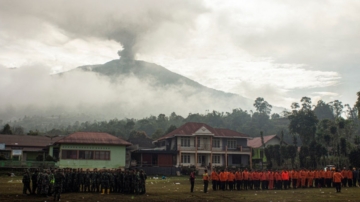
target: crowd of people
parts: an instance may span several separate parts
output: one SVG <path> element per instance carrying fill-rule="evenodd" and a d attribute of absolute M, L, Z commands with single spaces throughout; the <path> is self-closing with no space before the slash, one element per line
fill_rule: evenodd
<path fill-rule="evenodd" d="M 86 170 L 65 168 L 67 169 L 52 169 L 40 170 L 36 169 L 32 174 L 29 170 L 25 171 L 22 179 L 23 185 L 23 194 L 32 194 L 46 197 L 53 196 L 55 201 L 60 201 L 61 193 L 80 192 L 86 192 L 106 194 L 114 193 L 133 194 L 142 194 L 146 193 L 146 189 L 145 182 L 147 178 L 146 173 L 142 170 L 128 170 L 124 171 L 120 169 L 116 170 L 111 170 L 105 169 L 99 170 L 95 169 L 91 171 L 88 169 Z"/>
<path fill-rule="evenodd" d="M 231 190 L 229 191 L 238 190 L 274 190 L 272 189 L 281 190 L 283 189 L 312 188 L 316 187 L 321 188 L 328 188 L 335 187 L 337 192 L 341 192 L 341 187 L 357 187 L 357 182 L 360 187 L 359 171 L 354 168 L 350 169 L 343 168 L 343 170 L 326 168 L 328 169 L 310 170 L 305 169 L 293 170 L 279 170 L 249 171 L 247 169 L 243 170 L 232 171 L 227 169 L 219 171 L 213 170 L 210 175 L 205 171 L 203 175 L 204 189 L 204 193 L 207 193 L 207 185 L 211 179 L 212 184 L 212 188 L 214 191 L 219 190 Z M 195 174 L 193 171 L 190 175 L 191 189 L 190 191 L 193 192 Z"/>

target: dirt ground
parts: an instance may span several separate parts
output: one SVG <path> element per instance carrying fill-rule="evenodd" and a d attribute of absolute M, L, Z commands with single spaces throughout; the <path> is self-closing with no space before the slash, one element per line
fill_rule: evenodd
<path fill-rule="evenodd" d="M 66 202 L 84 202 L 125 201 L 144 201 L 148 202 L 157 201 L 240 201 L 258 201 L 275 202 L 294 201 L 298 202 L 319 201 L 340 201 L 344 202 L 353 201 L 360 201 L 360 187 L 348 188 L 343 188 L 341 193 L 335 193 L 335 189 L 325 188 L 326 189 L 312 188 L 291 190 L 273 190 L 257 191 L 253 190 L 243 191 L 212 191 L 211 188 L 207 194 L 203 193 L 203 188 L 202 181 L 198 179 L 195 183 L 195 192 L 190 194 L 190 186 L 187 177 L 169 177 L 165 180 L 157 179 L 147 179 L 147 193 L 144 195 L 127 195 L 111 193 L 108 195 L 102 195 L 98 193 L 63 193 L 61 201 Z M 47 198 L 38 196 L 30 196 L 22 195 L 22 188 L 21 177 L 8 177 L 2 176 L 0 179 L 0 202 L 36 202 L 45 202 L 53 201 L 52 197 Z"/>

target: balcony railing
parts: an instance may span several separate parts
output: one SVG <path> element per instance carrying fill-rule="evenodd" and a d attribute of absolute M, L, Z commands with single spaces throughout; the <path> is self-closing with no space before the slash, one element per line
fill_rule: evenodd
<path fill-rule="evenodd" d="M 218 145 L 202 144 L 198 145 L 197 147 L 193 145 L 185 145 L 181 146 L 181 144 L 178 144 L 177 149 L 183 151 L 196 151 L 194 150 L 201 151 L 218 151 L 216 152 L 222 151 L 226 151 L 226 148 L 226 147 L 222 145 Z M 251 148 L 246 146 L 237 146 L 233 148 L 228 148 L 227 150 L 230 151 L 250 152 L 251 152 Z"/>

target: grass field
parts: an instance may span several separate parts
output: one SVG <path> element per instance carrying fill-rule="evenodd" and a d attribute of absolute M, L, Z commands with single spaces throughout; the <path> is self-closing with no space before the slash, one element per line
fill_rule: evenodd
<path fill-rule="evenodd" d="M 170 177 L 165 180 L 157 179 L 159 180 L 149 179 L 147 181 L 147 194 L 138 196 L 136 195 L 127 195 L 117 194 L 101 195 L 97 193 L 70 193 L 62 194 L 62 202 L 83 202 L 92 201 L 96 202 L 113 201 L 143 201 L 147 202 L 156 201 L 238 201 L 264 201 L 269 202 L 300 201 L 304 202 L 313 201 L 340 201 L 344 202 L 351 201 L 360 201 L 360 188 L 356 187 L 352 188 L 343 188 L 341 193 L 335 193 L 335 189 L 325 188 L 326 189 L 312 188 L 291 190 L 273 190 L 257 191 L 253 190 L 243 191 L 212 191 L 211 188 L 207 194 L 203 194 L 203 187 L 201 179 L 195 182 L 195 192 L 190 194 L 190 185 L 187 177 Z M 16 202 L 53 201 L 52 197 L 47 198 L 36 196 L 28 196 L 22 195 L 22 188 L 21 177 L 16 177 L 12 178 L 8 177 L 0 177 L 0 202 L 5 202 L 9 201 Z"/>

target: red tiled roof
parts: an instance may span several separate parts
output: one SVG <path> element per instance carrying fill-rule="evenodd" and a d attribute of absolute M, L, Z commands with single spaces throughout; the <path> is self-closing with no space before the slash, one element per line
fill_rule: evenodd
<path fill-rule="evenodd" d="M 173 137 L 176 135 L 189 136 L 190 136 L 200 129 L 202 127 L 204 127 L 210 131 L 216 137 L 249 137 L 246 135 L 232 130 L 226 129 L 220 129 L 214 128 L 204 123 L 189 122 L 183 125 L 171 132 L 156 140 L 155 141 L 155 142 L 161 140 Z"/>
<path fill-rule="evenodd" d="M 96 144 L 117 145 L 123 145 L 127 146 L 132 144 L 120 138 L 114 136 L 107 133 L 93 132 L 76 132 L 56 142 L 56 143 L 61 144 L 65 144 L 63 143 L 70 144 Z"/>
<path fill-rule="evenodd" d="M 256 137 L 252 139 L 250 139 L 248 140 L 247 145 L 248 146 L 254 148 L 258 148 L 262 146 L 261 137 Z M 265 144 L 269 141 L 275 137 L 278 137 L 275 135 L 271 135 L 267 136 L 262 137 L 264 138 L 264 142 Z"/>
<path fill-rule="evenodd" d="M 57 141 L 65 137 L 55 137 L 51 139 L 50 137 L 44 136 L 39 136 L 19 135 L 0 135 L 0 143 L 5 143 L 5 146 L 8 147 L 12 146 L 13 147 L 44 147 L 48 146 Z"/>

